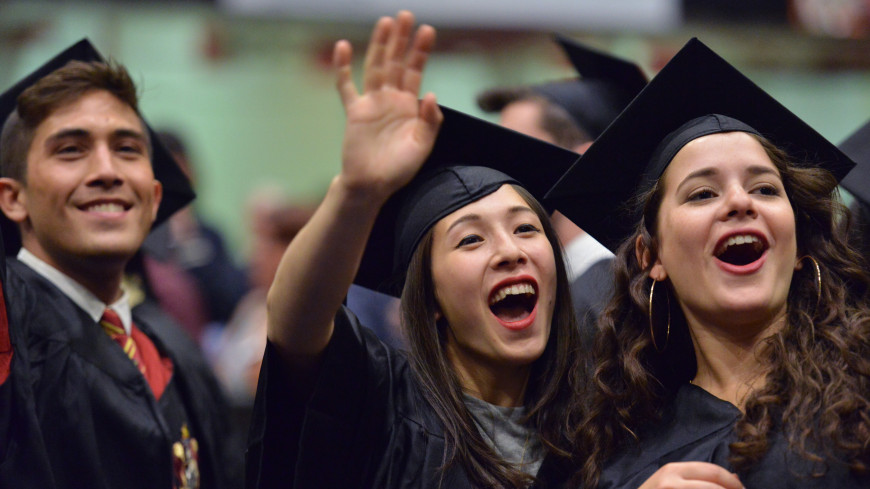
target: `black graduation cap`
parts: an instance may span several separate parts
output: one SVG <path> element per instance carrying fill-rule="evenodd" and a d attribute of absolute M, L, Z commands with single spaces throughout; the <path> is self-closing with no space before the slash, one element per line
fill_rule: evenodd
<path fill-rule="evenodd" d="M 156 179 L 162 183 L 163 195 L 154 226 L 164 221 L 176 211 L 182 208 L 194 199 L 195 194 L 188 179 L 180 169 L 172 156 L 165 148 L 152 128 L 145 122 L 150 138 L 152 149 L 152 164 Z M 74 60 L 86 62 L 106 61 L 87 39 L 82 39 L 47 62 L 0 95 L 0 124 L 4 124 L 17 107 L 17 98 L 26 89 L 37 81 Z M 14 255 L 21 246 L 17 225 L 0 213 L 0 221 L 7 254 Z"/>
<path fill-rule="evenodd" d="M 444 119 L 432 152 L 414 179 L 385 203 L 377 218 L 354 283 L 395 296 L 401 295 L 407 267 L 420 239 L 442 217 L 497 190 L 504 184 L 517 182 L 540 200 L 561 174 L 580 157 L 576 153 L 445 107 L 441 106 Z"/>
<path fill-rule="evenodd" d="M 870 206 L 870 121 L 868 121 L 839 145 L 840 150 L 841 150 L 858 164 L 841 180 L 841 185 L 860 201 L 863 206 Z"/>
<path fill-rule="evenodd" d="M 631 234 L 639 216 L 626 215 L 626 204 L 652 178 L 658 178 L 666 165 L 650 170 L 661 160 L 653 157 L 662 141 L 671 133 L 689 121 L 710 114 L 720 114 L 724 116 L 706 120 L 703 124 L 743 122 L 787 152 L 797 165 L 821 165 L 840 179 L 855 165 L 845 154 L 694 37 L 677 54 L 648 84 L 546 196 L 555 207 L 608 248 L 615 251 L 621 242 Z"/>
<path fill-rule="evenodd" d="M 577 125 L 594 139 L 598 137 L 610 123 L 646 84 L 647 80 L 641 69 L 636 64 L 591 48 L 563 36 L 556 35 L 556 40 L 565 52 L 577 72 L 582 77 L 544 83 L 527 87 L 530 91 L 565 109 Z M 516 99 L 517 90 L 507 89 L 496 89 L 483 93 L 479 100 L 479 104 L 484 111 L 499 111 Z"/>

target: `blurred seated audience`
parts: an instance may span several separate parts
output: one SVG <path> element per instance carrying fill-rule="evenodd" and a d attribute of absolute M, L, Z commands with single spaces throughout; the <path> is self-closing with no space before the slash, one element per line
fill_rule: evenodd
<path fill-rule="evenodd" d="M 248 278 L 251 288 L 241 299 L 221 332 L 204 344 L 217 375 L 235 407 L 249 408 L 253 401 L 262 359 L 266 344 L 266 295 L 284 251 L 292 239 L 312 215 L 314 205 L 286 203 L 274 191 L 254 191 L 255 197 L 250 206 L 249 215 L 251 241 L 248 269 Z"/>
<path fill-rule="evenodd" d="M 193 338 L 200 342 L 207 324 L 222 326 L 227 321 L 238 303 L 248 290 L 248 284 L 244 271 L 234 263 L 219 231 L 202 220 L 191 205 L 175 213 L 165 224 L 155 228 L 144 243 L 143 265 L 150 287 L 161 307 L 180 323 Z M 185 145 L 179 135 L 172 131 L 165 130 L 158 133 L 161 140 L 171 153 L 195 187 L 196 177 Z"/>

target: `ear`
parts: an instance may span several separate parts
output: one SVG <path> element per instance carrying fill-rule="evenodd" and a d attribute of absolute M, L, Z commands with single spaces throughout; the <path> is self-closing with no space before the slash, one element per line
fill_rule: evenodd
<path fill-rule="evenodd" d="M 645 269 L 650 266 L 650 262 L 652 261 L 652 254 L 649 248 L 644 244 L 642 236 L 637 236 L 635 243 L 635 256 L 641 268 Z M 667 277 L 667 273 L 658 256 L 653 263 L 649 275 L 653 279 L 659 281 L 665 280 Z"/>
<path fill-rule="evenodd" d="M 803 255 L 801 256 L 799 252 L 798 254 L 796 254 L 794 269 L 796 271 L 802 270 L 803 268 L 803 264 L 804 258 L 808 258 L 808 255 Z"/>
<path fill-rule="evenodd" d="M 16 223 L 22 223 L 27 219 L 28 213 L 26 207 L 26 197 L 23 191 L 23 185 L 17 180 L 5 177 L 0 179 L 0 208 L 7 218 Z"/>
<path fill-rule="evenodd" d="M 154 199 L 152 213 L 152 222 L 156 219 L 159 207 L 162 200 L 162 184 L 159 180 L 154 180 Z"/>

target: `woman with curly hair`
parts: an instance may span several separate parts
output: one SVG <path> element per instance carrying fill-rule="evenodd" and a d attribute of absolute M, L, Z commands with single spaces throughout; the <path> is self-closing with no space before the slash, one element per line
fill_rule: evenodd
<path fill-rule="evenodd" d="M 350 45 L 340 40 L 334 51 L 339 91 L 347 116 L 341 171 L 333 180 L 321 205 L 287 248 L 268 294 L 268 338 L 248 452 L 248 487 L 343 488 L 561 488 L 570 472 L 571 447 L 564 413 L 574 393 L 568 378 L 579 339 L 559 243 L 543 207 L 536 201 L 578 157 L 574 153 L 438 106 L 432 93 L 418 99 L 422 70 L 434 40 L 434 29 L 423 25 L 412 36 L 413 16 L 404 12 L 378 21 L 367 52 L 362 91 L 358 92 L 350 74 Z M 410 352 L 396 351 L 363 327 L 341 302 L 352 283 L 401 294 L 401 306 Z"/>
<path fill-rule="evenodd" d="M 652 81 L 548 195 L 559 209 L 616 253 L 616 291 L 599 324 L 592 361 L 584 360 L 587 388 L 577 401 L 582 420 L 574 431 L 579 482 L 586 488 L 643 487 L 868 487 L 870 463 L 870 313 L 866 265 L 858 253 L 847 243 L 848 211 L 837 198 L 837 181 L 854 165 L 845 155 L 698 41 L 692 39 Z M 615 193 L 601 193 L 607 179 Z M 620 208 L 632 213 L 625 217 L 614 214 Z"/>

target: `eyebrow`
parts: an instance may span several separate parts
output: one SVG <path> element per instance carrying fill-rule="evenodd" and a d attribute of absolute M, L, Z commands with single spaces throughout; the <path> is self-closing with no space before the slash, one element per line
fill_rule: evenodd
<path fill-rule="evenodd" d="M 73 128 L 71 129 L 64 129 L 50 136 L 46 141 L 51 142 L 67 138 L 80 138 L 91 137 L 91 132 L 85 129 L 77 128 Z M 114 138 L 133 138 L 143 142 L 147 141 L 144 134 L 138 131 L 130 129 L 119 129 L 112 132 L 111 136 Z"/>
<path fill-rule="evenodd" d="M 466 222 L 477 221 L 481 220 L 481 216 L 479 214 L 471 213 L 462 216 L 452 223 L 451 223 L 446 232 L 447 234 L 455 227 L 461 224 Z M 507 214 L 512 215 L 522 212 L 528 212 L 536 215 L 530 207 L 522 205 L 518 205 L 511 207 L 507 210 Z"/>
<path fill-rule="evenodd" d="M 69 138 L 77 138 L 90 137 L 90 132 L 83 129 L 66 129 L 58 132 L 52 135 L 45 141 L 49 143 L 59 140 Z"/>
<path fill-rule="evenodd" d="M 118 129 L 113 132 L 112 136 L 116 138 L 131 138 L 139 140 L 145 143 L 146 139 L 144 133 L 135 130 L 127 129 Z"/>
<path fill-rule="evenodd" d="M 681 187 L 691 180 L 699 178 L 704 178 L 717 175 L 720 170 L 716 167 L 706 167 L 692 172 L 681 181 L 676 190 L 679 191 Z M 776 176 L 777 178 L 781 178 L 777 170 L 768 166 L 756 165 L 752 165 L 746 168 L 746 172 L 753 176 L 770 174 Z"/>

